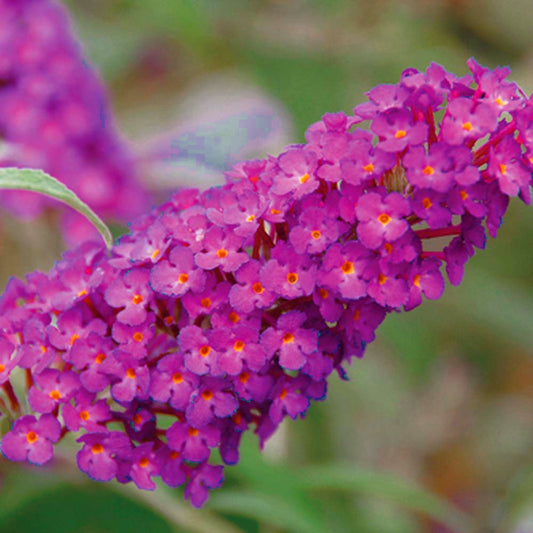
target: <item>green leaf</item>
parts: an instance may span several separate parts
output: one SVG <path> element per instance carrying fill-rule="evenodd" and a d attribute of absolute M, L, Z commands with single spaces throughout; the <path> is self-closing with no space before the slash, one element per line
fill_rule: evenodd
<path fill-rule="evenodd" d="M 467 533 L 475 530 L 469 517 L 438 497 L 412 484 L 392 476 L 347 465 L 327 465 L 325 466 L 313 466 L 300 469 L 298 473 L 301 485 L 310 490 L 334 490 L 347 491 L 361 495 L 389 499 L 400 505 L 423 514 L 459 533 Z"/>
<path fill-rule="evenodd" d="M 290 508 L 291 515 L 306 520 L 315 526 L 315 530 L 322 531 L 326 530 L 320 507 L 320 502 L 310 497 L 301 486 L 295 477 L 291 474 L 292 470 L 286 465 L 276 464 L 268 461 L 258 448 L 255 436 L 249 434 L 244 436 L 241 443 L 239 468 L 231 469 L 227 472 L 228 477 L 235 479 L 248 489 L 254 498 L 269 497 L 281 500 L 286 508 Z"/>
<path fill-rule="evenodd" d="M 223 492 L 211 494 L 208 509 L 229 513 L 234 513 L 260 520 L 268 524 L 276 526 L 295 533 L 323 533 L 324 529 L 309 516 L 293 506 L 291 502 L 282 497 L 269 494 L 254 493 L 250 491 L 224 490 Z"/>
<path fill-rule="evenodd" d="M 81 201 L 77 195 L 56 179 L 40 170 L 11 168 L 4 168 L 0 170 L 0 189 L 23 190 L 35 192 L 49 196 L 68 205 L 86 217 L 95 226 L 102 236 L 108 248 L 112 247 L 113 239 L 110 231 L 104 222 L 92 211 L 88 205 Z"/>

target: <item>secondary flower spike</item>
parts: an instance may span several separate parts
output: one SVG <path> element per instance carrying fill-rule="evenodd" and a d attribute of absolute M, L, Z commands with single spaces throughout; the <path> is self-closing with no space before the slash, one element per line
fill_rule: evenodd
<path fill-rule="evenodd" d="M 208 462 L 216 447 L 226 465 L 239 461 L 239 440 L 245 431 L 254 430 L 262 445 L 285 417 L 304 416 L 311 402 L 326 398 L 327 379 L 335 370 L 343 378 L 353 357 L 361 357 L 387 313 L 416 308 L 424 297 L 438 300 L 444 289 L 443 269 L 453 284 L 460 284 L 465 263 L 486 241 L 486 232 L 495 237 L 511 195 L 529 203 L 533 154 L 533 103 L 507 76 L 505 67 L 491 71 L 469 60 L 470 75 L 460 78 L 433 63 L 425 73 L 406 69 L 397 85 L 381 85 L 368 93 L 369 101 L 356 107 L 353 115 L 328 114 L 306 131 L 307 144 L 290 146 L 281 156 L 237 164 L 227 175 L 226 185 L 204 191 L 184 190 L 136 222 L 109 254 L 98 244 L 87 243 L 70 252 L 48 273 L 29 273 L 26 283 L 12 278 L 0 302 L 0 408 L 14 423 L 0 444 L 7 459 L 41 464 L 51 459 L 53 446 L 71 431 L 78 437 L 78 467 L 95 480 L 133 482 L 142 489 L 153 489 L 158 476 L 170 487 L 185 485 L 185 495 L 196 507 L 203 504 L 210 490 L 221 485 L 223 466 Z M 436 238 L 449 237 L 443 249 L 435 249 Z"/>
<path fill-rule="evenodd" d="M 0 165 L 42 169 L 54 176 L 74 191 L 102 217 L 125 222 L 143 212 L 149 204 L 148 194 L 137 178 L 134 157 L 117 132 L 105 88 L 96 73 L 87 63 L 79 44 L 73 37 L 64 7 L 51 0 L 0 0 L 0 142 L 3 146 Z M 2 204 L 18 215 L 25 217 L 38 215 L 44 208 L 59 205 L 46 197 L 20 191 L 2 192 Z M 77 243 L 89 237 L 94 237 L 94 229 L 84 218 L 70 210 L 62 210 L 62 230 L 68 242 Z"/>

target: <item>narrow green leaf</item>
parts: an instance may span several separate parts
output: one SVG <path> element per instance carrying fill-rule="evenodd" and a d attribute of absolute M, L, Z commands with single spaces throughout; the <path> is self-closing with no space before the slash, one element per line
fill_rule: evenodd
<path fill-rule="evenodd" d="M 2 168 L 0 171 L 0 189 L 23 190 L 35 192 L 49 196 L 68 205 L 86 217 L 95 226 L 102 236 L 108 248 L 112 246 L 113 240 L 110 231 L 104 222 L 91 210 L 89 206 L 80 200 L 76 194 L 56 179 L 40 170 L 11 168 Z"/>
<path fill-rule="evenodd" d="M 324 529 L 305 513 L 303 513 L 284 498 L 270 494 L 260 494 L 249 491 L 225 490 L 220 493 L 211 494 L 208 508 L 222 512 L 233 513 L 263 521 L 268 524 L 282 528 L 286 531 L 297 533 L 323 533 Z"/>
<path fill-rule="evenodd" d="M 423 514 L 459 533 L 467 533 L 474 530 L 471 519 L 466 515 L 438 497 L 412 484 L 392 476 L 347 465 L 333 465 L 329 466 L 313 466 L 300 469 L 298 473 L 301 484 L 306 488 L 312 490 L 336 490 L 347 491 L 361 495 L 388 499 L 400 505 Z"/>

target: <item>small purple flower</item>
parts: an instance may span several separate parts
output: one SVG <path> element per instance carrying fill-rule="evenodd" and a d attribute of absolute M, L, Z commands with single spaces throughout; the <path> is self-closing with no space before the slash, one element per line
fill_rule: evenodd
<path fill-rule="evenodd" d="M 356 209 L 356 213 L 357 217 L 360 222 L 357 228 L 357 234 L 362 244 L 371 249 L 376 249 L 384 242 L 391 242 L 402 236 L 407 230 L 409 226 L 404 217 L 408 216 L 411 212 L 411 207 L 405 198 L 398 193 L 393 192 L 383 196 L 377 193 L 371 192 L 361 197 Z"/>
<path fill-rule="evenodd" d="M 173 450 L 182 454 L 185 460 L 195 462 L 202 462 L 208 459 L 210 454 L 210 448 L 216 447 L 220 440 L 220 430 L 215 424 L 207 425 L 197 429 L 188 424 L 177 421 L 166 431 L 168 446 Z"/>
<path fill-rule="evenodd" d="M 142 443 L 132 451 L 130 458 L 131 462 L 131 468 L 129 474 L 131 478 L 139 488 L 147 490 L 156 490 L 156 485 L 151 477 L 159 475 L 162 464 L 162 458 L 153 451 L 154 443 Z"/>
<path fill-rule="evenodd" d="M 317 166 L 317 158 L 315 153 L 296 146 L 281 154 L 278 158 L 279 171 L 271 189 L 272 193 L 279 196 L 292 195 L 294 199 L 299 199 L 308 194 L 312 193 L 318 186 L 318 181 L 315 175 L 315 171 Z"/>
<path fill-rule="evenodd" d="M 150 376 L 148 367 L 140 362 L 138 359 L 126 352 L 116 351 L 106 358 L 101 365 L 101 372 L 105 372 L 112 380 L 111 393 L 114 399 L 118 402 L 130 402 L 136 397 L 140 399 L 147 399 L 150 385 Z"/>
<path fill-rule="evenodd" d="M 42 373 L 38 374 L 34 377 L 35 383 L 28 391 L 28 401 L 31 407 L 35 412 L 44 413 L 51 413 L 59 405 L 68 402 L 79 389 L 79 377 L 74 371 L 61 371 L 53 369 L 45 369 Z"/>
<path fill-rule="evenodd" d="M 235 271 L 235 276 L 237 283 L 232 286 L 229 293 L 229 301 L 236 311 L 240 312 L 249 313 L 255 308 L 266 308 L 273 304 L 276 298 L 276 293 L 270 290 L 265 289 L 260 280 L 260 275 L 261 263 L 258 261 L 251 260 Z"/>
<path fill-rule="evenodd" d="M 195 256 L 195 261 L 198 266 L 205 270 L 210 270 L 219 267 L 225 272 L 233 272 L 250 259 L 245 252 L 239 251 L 243 245 L 244 239 L 232 233 L 226 233 L 221 229 L 217 227 L 210 229 L 207 233 L 203 241 L 206 252 L 198 252 Z"/>
<path fill-rule="evenodd" d="M 179 354 L 170 354 L 159 361 L 157 367 L 151 374 L 150 396 L 156 401 L 164 403 L 168 402 L 174 408 L 180 410 L 185 410 L 190 401 L 191 394 L 197 388 L 198 382 L 198 378 L 195 374 L 184 369 L 183 355 Z"/>
<path fill-rule="evenodd" d="M 75 432 L 82 428 L 86 429 L 89 432 L 97 432 L 103 430 L 102 422 L 106 422 L 111 418 L 110 409 L 106 400 L 95 400 L 95 394 L 82 390 L 75 395 L 75 407 L 68 403 L 63 406 L 62 413 L 67 428 L 71 431 Z"/>
<path fill-rule="evenodd" d="M 122 308 L 117 316 L 118 320 L 128 325 L 132 326 L 140 324 L 145 321 L 147 314 L 146 308 L 150 295 L 150 291 L 148 283 L 149 277 L 148 271 L 141 269 L 134 269 L 127 272 L 122 276 L 112 281 L 105 292 L 105 297 L 106 301 L 111 307 Z"/>
<path fill-rule="evenodd" d="M 259 329 L 246 326 L 237 325 L 229 331 L 224 328 L 214 332 L 215 346 L 220 355 L 218 361 L 219 369 L 230 375 L 236 375 L 240 373 L 244 363 L 249 370 L 258 371 L 265 365 L 267 358 L 265 351 L 259 342 Z"/>
<path fill-rule="evenodd" d="M 404 278 L 404 269 L 395 265 L 391 265 L 385 268 L 377 262 L 366 271 L 365 275 L 368 280 L 368 295 L 372 297 L 379 305 L 397 308 L 404 304 L 408 297 L 408 289 L 407 284 Z"/>
<path fill-rule="evenodd" d="M 299 416 L 304 416 L 310 404 L 309 399 L 301 392 L 301 388 L 305 385 L 306 381 L 302 378 L 293 378 L 286 376 L 281 378 L 273 389 L 271 394 L 272 402 L 269 409 L 269 417 L 274 424 L 279 424 L 285 413 L 294 420 Z"/>
<path fill-rule="evenodd" d="M 260 277 L 262 285 L 269 290 L 276 292 L 284 298 L 291 299 L 311 294 L 314 288 L 316 267 L 307 256 L 297 254 L 292 251 L 290 246 L 279 243 L 271 254 L 273 258 L 264 265 L 260 273 Z"/>
<path fill-rule="evenodd" d="M 320 285 L 339 294 L 344 298 L 352 299 L 356 299 L 366 295 L 367 283 L 363 278 L 363 274 L 368 266 L 371 256 L 366 248 L 357 242 L 350 242 L 342 246 L 339 244 L 335 244 L 330 247 L 325 255 L 322 267 L 320 271 Z"/>
<path fill-rule="evenodd" d="M 191 401 L 186 410 L 186 418 L 189 424 L 196 428 L 200 428 L 216 420 L 228 417 L 234 414 L 238 406 L 238 402 L 233 393 L 227 390 L 227 381 L 219 379 L 206 378 L 200 382 L 199 388 L 195 391 L 191 397 Z"/>
<path fill-rule="evenodd" d="M 452 214 L 449 208 L 444 207 L 448 196 L 429 189 L 418 189 L 413 195 L 411 204 L 414 214 L 422 220 L 426 221 L 430 228 L 438 228 L 448 226 L 452 220 Z"/>
<path fill-rule="evenodd" d="M 117 476 L 120 470 L 121 465 L 124 461 L 129 462 L 131 454 L 131 444 L 129 438 L 121 432 L 115 431 L 103 431 L 101 432 L 89 433 L 79 438 L 78 441 L 83 443 L 83 448 L 77 453 L 77 463 L 80 470 L 96 481 L 109 481 Z"/>
<path fill-rule="evenodd" d="M 178 340 L 178 344 L 184 356 L 184 364 L 187 369 L 197 375 L 204 375 L 210 372 L 212 374 L 218 371 L 218 360 L 219 354 L 213 347 L 213 340 L 211 340 L 211 335 L 207 335 L 202 329 L 196 326 L 187 326 L 181 330 Z"/>
<path fill-rule="evenodd" d="M 480 103 L 475 107 L 470 98 L 455 98 L 448 104 L 439 135 L 441 139 L 449 144 L 456 145 L 463 144 L 466 140 L 478 139 L 495 129 L 497 124 L 497 119 L 496 115 L 491 107 L 484 103 Z"/>
<path fill-rule="evenodd" d="M 33 415 L 26 415 L 16 420 L 11 430 L 3 437 L 0 445 L 2 453 L 10 460 L 15 461 L 26 461 L 38 465 L 42 465 L 50 461 L 53 456 L 53 443 L 56 443 L 60 437 L 61 427 L 57 419 L 53 416 L 49 414 L 43 414 L 38 421 Z"/>
<path fill-rule="evenodd" d="M 387 152 L 399 152 L 410 146 L 414 146 L 422 144 L 427 138 L 428 126 L 421 122 L 413 123 L 411 113 L 405 109 L 393 108 L 380 113 L 373 119 L 371 126 L 372 131 L 379 136 L 378 148 Z"/>
<path fill-rule="evenodd" d="M 195 470 L 192 478 L 185 490 L 185 499 L 190 499 L 191 503 L 194 507 L 201 507 L 207 499 L 208 495 L 208 491 L 220 487 L 224 479 L 222 474 L 223 470 L 223 466 L 216 466 L 205 464 Z"/>
<path fill-rule="evenodd" d="M 528 186 L 531 180 L 531 173 L 521 161 L 522 154 L 520 145 L 512 138 L 507 137 L 494 148 L 491 148 L 490 157 L 487 172 L 490 177 L 497 180 L 499 184 L 501 192 L 509 196 L 514 196 L 518 194 L 519 190 Z"/>
<path fill-rule="evenodd" d="M 432 189 L 438 192 L 445 193 L 450 189 L 454 179 L 454 172 L 451 173 L 453 162 L 449 154 L 451 151 L 449 146 L 444 143 L 436 143 L 430 146 L 428 155 L 423 146 L 415 146 L 410 148 L 403 158 L 402 162 L 406 170 L 406 176 L 409 182 L 417 187 Z"/>
<path fill-rule="evenodd" d="M 279 355 L 279 365 L 288 370 L 298 370 L 303 367 L 306 362 L 309 355 L 317 349 L 317 343 L 318 335 L 316 330 L 308 329 L 301 327 L 307 319 L 306 314 L 298 311 L 291 311 L 281 316 L 277 322 L 276 328 L 269 328 L 262 334 L 261 343 L 266 351 L 267 355 L 272 356 L 277 352 Z"/>
<path fill-rule="evenodd" d="M 427 299 L 438 299 L 441 297 L 445 287 L 445 282 L 440 270 L 441 262 L 434 258 L 430 258 L 422 261 L 420 265 L 412 270 L 409 282 L 409 298 L 407 302 L 404 306 L 405 310 L 410 310 L 421 304 L 422 299 L 421 297 L 422 293 Z"/>

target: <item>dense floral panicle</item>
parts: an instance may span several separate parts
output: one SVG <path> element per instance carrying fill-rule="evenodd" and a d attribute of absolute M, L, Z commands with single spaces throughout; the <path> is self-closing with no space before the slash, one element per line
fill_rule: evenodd
<path fill-rule="evenodd" d="M 387 313 L 416 308 L 424 299 L 439 299 L 444 289 L 444 269 L 452 285 L 460 283 L 467 260 L 499 229 L 511 195 L 529 202 L 533 153 L 533 105 L 514 84 L 505 81 L 506 69 L 491 71 L 470 60 L 471 75 L 459 78 L 433 63 L 426 72 L 407 69 L 398 84 L 377 87 L 368 93 L 370 101 L 355 108 L 354 115 L 330 113 L 307 130 L 307 144 L 289 146 L 280 156 L 237 164 L 227 175 L 226 185 L 200 193 L 196 190 L 178 191 L 169 201 L 132 223 L 132 233 L 122 238 L 107 257 L 101 246 L 87 244 L 69 253 L 48 273 L 28 274 L 26 283 L 11 280 L 0 302 L 0 406 L 15 422 L 0 444 L 6 458 L 42 464 L 52 458 L 53 444 L 68 432 L 81 432 L 77 465 L 93 479 L 135 483 L 140 488 L 152 490 L 158 476 L 171 487 L 185 485 L 185 496 L 198 507 L 222 481 L 222 467 L 208 463 L 215 447 L 226 465 L 238 463 L 241 434 L 253 428 L 263 446 L 284 418 L 304 416 L 311 402 L 326 398 L 327 380 L 334 370 L 345 380 L 346 366 L 355 357 L 361 357 Z M 27 395 L 32 414 L 25 414 L 19 393 Z"/>
<path fill-rule="evenodd" d="M 5 148 L 0 159 L 0 166 L 10 166 L 40 168 L 62 181 L 102 216 L 126 221 L 147 207 L 148 196 L 136 177 L 133 156 L 116 131 L 105 89 L 94 71 L 88 67 L 78 44 L 73 38 L 64 8 L 51 0 L 30 0 L 22 2 L 9 0 L 1 0 L 0 5 L 0 131 Z M 38 214 L 46 207 L 59 205 L 42 196 L 18 191 L 2 193 L 2 202 L 16 214 L 29 217 Z M 63 227 L 65 236 L 73 243 L 95 235 L 91 226 L 83 217 L 70 211 L 63 211 Z"/>

